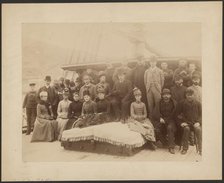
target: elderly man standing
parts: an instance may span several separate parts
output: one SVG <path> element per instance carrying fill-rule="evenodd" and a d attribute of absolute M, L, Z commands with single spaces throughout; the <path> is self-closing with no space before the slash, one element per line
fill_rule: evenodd
<path fill-rule="evenodd" d="M 164 75 L 161 69 L 160 69 L 156 66 L 157 62 L 157 61 L 156 57 L 152 57 L 150 60 L 150 66 L 145 72 L 144 77 L 144 81 L 146 88 L 147 101 L 148 101 L 149 118 L 154 119 L 154 117 L 158 116 L 158 106 L 161 99 L 161 91 L 163 87 L 164 83 Z"/>

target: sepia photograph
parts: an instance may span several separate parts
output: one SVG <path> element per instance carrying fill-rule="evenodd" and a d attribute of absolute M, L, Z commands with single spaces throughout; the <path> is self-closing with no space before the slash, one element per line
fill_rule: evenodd
<path fill-rule="evenodd" d="M 3 180 L 10 181 L 43 181 L 112 180 L 214 180 L 222 178 L 222 48 L 222 13 L 221 2 L 171 2 L 152 3 L 71 3 L 4 4 L 2 16 L 2 72 L 2 155 Z"/>
<path fill-rule="evenodd" d="M 25 23 L 22 27 L 22 44 L 23 114 L 22 132 L 23 136 L 23 161 L 58 161 L 99 160 L 130 160 L 183 161 L 200 161 L 202 154 L 202 119 L 201 50 L 201 31 L 200 23 L 83 23 L 71 24 L 57 23 L 53 24 Z M 54 152 L 54 156 L 50 155 Z"/>

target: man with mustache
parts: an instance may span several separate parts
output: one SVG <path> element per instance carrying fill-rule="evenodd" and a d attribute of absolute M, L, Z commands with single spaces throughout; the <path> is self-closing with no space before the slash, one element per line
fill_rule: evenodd
<path fill-rule="evenodd" d="M 164 146 L 168 146 L 168 149 L 171 154 L 175 154 L 175 149 L 174 151 L 175 145 L 175 138 L 176 126 L 174 118 L 175 118 L 176 106 L 176 102 L 171 97 L 171 93 L 169 89 L 164 88 L 162 91 L 162 97 L 159 103 L 159 109 L 160 115 L 158 121 L 160 122 L 156 123 L 155 128 L 156 135 L 158 139 L 156 140 L 160 140 L 163 145 Z M 167 135 L 167 139 L 166 137 Z"/>
<path fill-rule="evenodd" d="M 200 85 L 199 86 L 200 80 L 200 76 L 195 74 L 195 75 L 192 76 L 192 81 L 193 85 L 189 87 L 188 88 L 194 91 L 193 98 L 194 96 L 194 99 L 200 102 L 202 101 L 202 89 Z"/>

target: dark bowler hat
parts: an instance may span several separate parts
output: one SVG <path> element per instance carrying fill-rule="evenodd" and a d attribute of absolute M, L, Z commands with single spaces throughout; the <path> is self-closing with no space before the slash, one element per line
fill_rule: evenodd
<path fill-rule="evenodd" d="M 51 76 L 46 76 L 45 79 L 45 81 L 51 81 Z"/>
<path fill-rule="evenodd" d="M 29 83 L 29 86 L 33 86 L 37 85 L 33 82 Z"/>
<path fill-rule="evenodd" d="M 183 81 L 183 79 L 184 78 L 179 75 L 177 75 L 174 79 L 174 81 L 178 81 L 182 79 Z"/>
<path fill-rule="evenodd" d="M 171 95 L 171 93 L 169 89 L 165 88 L 162 90 L 162 95 L 168 94 Z"/>
<path fill-rule="evenodd" d="M 63 95 L 69 95 L 69 89 L 67 88 L 66 87 L 63 91 Z"/>
<path fill-rule="evenodd" d="M 84 90 L 83 92 L 83 96 L 87 95 L 90 96 L 90 94 L 89 90 Z"/>
<path fill-rule="evenodd" d="M 102 93 L 106 94 L 105 93 L 105 89 L 103 87 L 99 87 L 97 90 L 97 94 Z"/>
<path fill-rule="evenodd" d="M 190 89 L 192 88 L 187 88 L 185 92 L 186 95 L 193 95 L 194 94 L 194 90 Z"/>
<path fill-rule="evenodd" d="M 200 79 L 200 76 L 197 74 L 193 74 L 192 79 L 192 80 L 195 79 Z"/>

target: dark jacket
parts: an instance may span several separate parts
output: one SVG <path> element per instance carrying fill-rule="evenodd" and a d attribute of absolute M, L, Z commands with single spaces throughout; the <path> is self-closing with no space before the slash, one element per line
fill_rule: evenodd
<path fill-rule="evenodd" d="M 164 69 L 166 70 L 162 70 L 164 74 L 164 84 L 163 88 L 167 88 L 170 89 L 173 84 L 173 71 L 170 69 Z"/>
<path fill-rule="evenodd" d="M 146 93 L 146 90 L 144 82 L 144 74 L 147 68 L 145 67 L 147 66 L 141 65 L 137 65 L 132 71 L 132 79 L 133 85 L 141 90 L 141 92 Z"/>
<path fill-rule="evenodd" d="M 31 92 L 31 91 L 27 93 L 24 99 L 23 106 L 23 108 L 36 108 L 37 106 L 37 92 L 35 91 Z"/>
<path fill-rule="evenodd" d="M 81 114 L 82 108 L 82 104 L 84 104 L 80 101 L 74 101 L 69 105 L 68 112 L 68 118 L 70 119 L 74 118 L 78 118 Z"/>
<path fill-rule="evenodd" d="M 106 99 L 100 100 L 97 98 L 96 101 L 97 113 L 105 113 L 109 114 L 110 112 L 110 102 L 107 100 Z"/>
<path fill-rule="evenodd" d="M 121 99 L 125 98 L 128 94 L 129 96 L 130 91 L 132 91 L 132 85 L 130 81 L 129 80 L 125 80 L 122 82 L 119 81 L 115 82 L 112 92 L 112 96 L 113 95 Z"/>
<path fill-rule="evenodd" d="M 177 104 L 175 100 L 171 98 L 169 102 L 167 103 L 162 100 L 164 99 L 161 99 L 159 105 L 160 117 L 164 119 L 166 123 L 167 121 L 168 123 L 175 120 L 175 117 Z"/>
<path fill-rule="evenodd" d="M 175 86 L 171 87 L 170 91 L 171 91 L 172 98 L 178 103 L 185 99 L 185 92 L 187 88 L 183 85 L 182 86 L 178 86 L 174 85 Z"/>
<path fill-rule="evenodd" d="M 190 102 L 186 99 L 184 100 L 178 104 L 177 108 L 177 112 L 176 114 L 178 118 L 178 123 L 180 124 L 184 122 L 189 123 L 187 124 L 192 125 L 197 122 L 201 124 L 202 122 L 202 108 L 201 103 L 195 100 L 194 100 L 191 102 Z"/>

